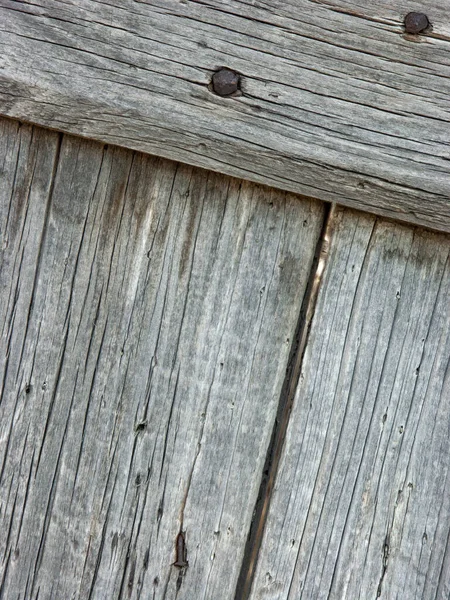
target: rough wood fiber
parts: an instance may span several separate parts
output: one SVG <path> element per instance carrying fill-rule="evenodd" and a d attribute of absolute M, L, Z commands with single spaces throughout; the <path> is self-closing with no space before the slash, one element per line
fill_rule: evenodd
<path fill-rule="evenodd" d="M 283 193 L 139 154 L 4 121 L 0 133 L 1 254 L 0 451 L 0 598 L 11 600 L 212 598 L 228 600 L 233 594 L 300 307 L 323 218 L 322 206 Z M 189 566 L 181 572 L 175 565 L 175 541 L 181 528 L 185 532 Z"/>
<path fill-rule="evenodd" d="M 243 0 L 46 0 L 27 2 L 0 0 L 0 113 L 61 130 L 144 151 L 322 199 L 450 232 L 450 120 L 450 0 L 368 2 L 361 0 L 276 0 L 247 2 Z M 242 74 L 242 97 L 220 98 L 207 89 L 213 72 L 224 65 Z M 404 13 L 414 10 L 426 11 L 433 26 L 425 35 L 413 36 L 403 34 Z"/>
<path fill-rule="evenodd" d="M 450 592 L 450 436 L 450 284 L 449 239 L 346 211 L 338 213 L 330 244 L 330 252 L 312 325 L 262 543 L 250 600 L 315 599 L 343 600 L 370 599 L 446 600 Z"/>

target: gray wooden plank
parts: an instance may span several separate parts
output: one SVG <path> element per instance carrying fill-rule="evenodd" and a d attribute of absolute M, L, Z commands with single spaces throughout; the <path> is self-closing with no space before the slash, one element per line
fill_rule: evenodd
<path fill-rule="evenodd" d="M 0 597 L 7 599 L 230 598 L 236 583 L 292 342 L 323 219 L 322 204 L 149 156 L 2 120 L 0 140 L 1 271 L 0 434 Z M 180 530 L 185 532 L 188 568 L 175 567 L 175 543 Z"/>
<path fill-rule="evenodd" d="M 279 0 L 247 2 L 243 0 L 79 0 L 72 2 L 53 0 L 23 2 L 0 0 L 0 113 L 75 134 L 136 149 L 325 200 L 450 232 L 449 124 L 450 66 L 449 0 L 363 2 L 359 0 Z M 242 95 L 234 98 L 219 98 L 208 89 L 212 74 L 224 65 L 242 74 Z M 406 11 L 425 10 L 433 26 L 423 35 L 406 35 L 402 24 Z"/>
<path fill-rule="evenodd" d="M 382 221 L 348 211 L 337 212 L 328 257 L 269 510 L 250 599 L 326 599 L 335 600 L 376 599 L 445 600 L 450 594 L 450 463 L 450 287 L 449 238 Z"/>

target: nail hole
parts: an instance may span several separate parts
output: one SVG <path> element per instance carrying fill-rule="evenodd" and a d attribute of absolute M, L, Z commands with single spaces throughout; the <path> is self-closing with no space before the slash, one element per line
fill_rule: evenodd
<path fill-rule="evenodd" d="M 149 421 L 145 420 L 144 421 L 137 423 L 135 427 L 135 432 L 138 433 L 144 431 L 147 427 L 148 422 Z"/>

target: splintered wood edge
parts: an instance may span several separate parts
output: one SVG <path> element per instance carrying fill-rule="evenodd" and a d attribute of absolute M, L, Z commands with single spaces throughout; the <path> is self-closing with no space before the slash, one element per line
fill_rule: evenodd
<path fill-rule="evenodd" d="M 450 232 L 450 198 L 448 108 L 446 104 L 450 89 L 449 33 L 442 4 L 431 0 L 428 9 L 433 27 L 422 36 L 406 36 L 402 22 L 404 9 L 399 0 L 364 8 L 364 14 L 349 10 L 344 0 L 315 5 L 303 0 L 294 3 L 272 0 L 270 10 L 230 0 L 225 7 L 217 0 L 200 5 L 194 3 L 173 5 L 167 1 L 105 3 L 83 0 L 72 6 L 57 0 L 44 6 L 22 5 L 20 11 L 5 0 L 0 0 L 0 115 L 178 161 L 266 185 L 440 231 Z M 221 98 L 211 90 L 211 76 L 224 64 L 241 74 L 240 93 Z"/>

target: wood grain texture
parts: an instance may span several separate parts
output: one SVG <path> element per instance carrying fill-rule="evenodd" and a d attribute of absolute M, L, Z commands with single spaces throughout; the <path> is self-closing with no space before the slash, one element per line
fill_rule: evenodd
<path fill-rule="evenodd" d="M 367 2 L 360 0 L 276 0 L 247 2 L 243 0 L 45 0 L 25 2 L 0 0 L 0 113 L 68 132 L 136 149 L 325 200 L 450 232 L 449 122 L 450 70 L 450 0 Z M 242 97 L 220 99 L 208 87 L 213 73 L 224 65 L 242 74 Z M 426 11 L 433 27 L 422 36 L 405 35 L 402 27 L 405 11 Z"/>
<path fill-rule="evenodd" d="M 290 195 L 155 158 L 2 120 L 0 135 L 1 272 L 0 439 L 0 597 L 8 600 L 156 598 L 230 598 L 234 591 L 291 346 L 323 218 L 322 205 Z M 184 530 L 189 566 L 183 570 L 174 566 L 176 537 Z"/>
<path fill-rule="evenodd" d="M 275 485 L 250 600 L 316 600 L 397 599 L 446 600 L 450 592 L 450 285 L 449 238 L 377 220 L 348 211 L 337 213 L 327 262 Z"/>

